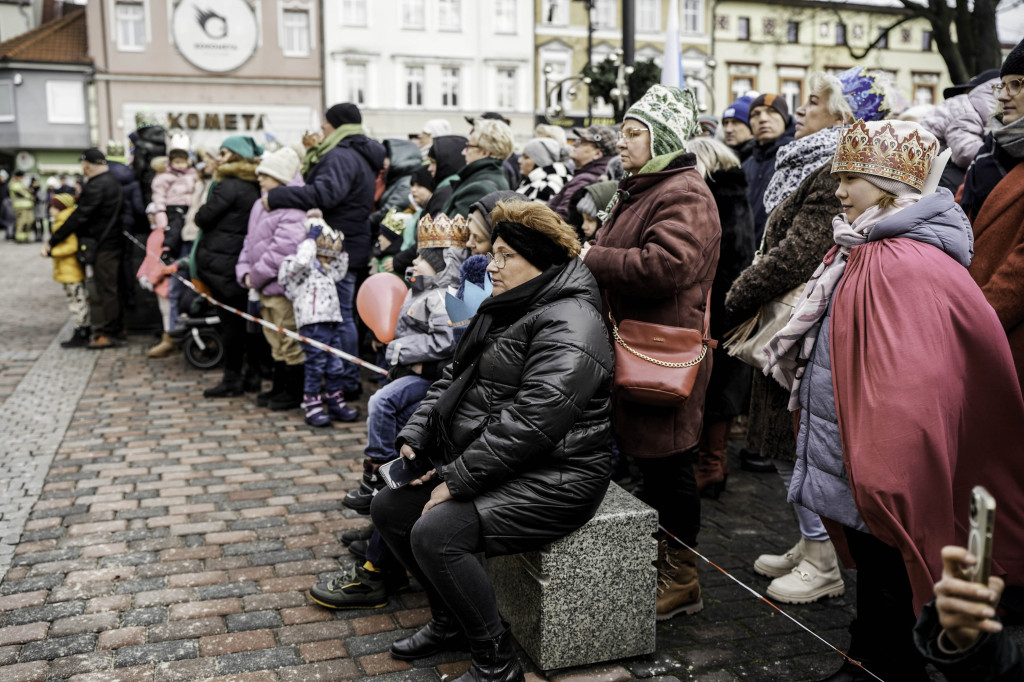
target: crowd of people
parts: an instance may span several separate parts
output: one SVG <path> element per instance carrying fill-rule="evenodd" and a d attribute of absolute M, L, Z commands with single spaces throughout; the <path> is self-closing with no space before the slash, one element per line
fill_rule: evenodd
<path fill-rule="evenodd" d="M 460 680 L 523 680 L 523 672 L 490 584 L 475 554 L 500 555 L 536 549 L 583 526 L 595 513 L 612 478 L 634 473 L 633 492 L 659 512 L 656 615 L 662 621 L 703 609 L 698 557 L 702 497 L 720 499 L 728 482 L 727 444 L 738 416 L 747 415 L 743 468 L 780 475 L 801 533 L 793 547 L 757 557 L 753 565 L 774 601 L 801 604 L 845 593 L 840 565 L 858 568 L 858 586 L 849 662 L 827 680 L 926 680 L 925 661 L 937 662 L 955 680 L 1021 679 L 1019 652 L 1001 636 L 994 606 L 1024 580 L 1024 472 L 1016 462 L 1024 435 L 1024 41 L 1000 67 L 946 92 L 948 99 L 919 122 L 900 116 L 894 84 L 866 68 L 808 75 L 807 96 L 793 112 L 779 93 L 748 93 L 726 108 L 719 122 L 701 114 L 693 92 L 656 84 L 629 107 L 619 126 L 537 127 L 518 153 L 510 123 L 496 112 L 469 119 L 465 137 L 443 118 L 428 121 L 417 135 L 380 142 L 367 135 L 359 108 L 346 102 L 327 109 L 321 131 L 305 136 L 302 149 L 265 150 L 250 136 L 228 136 L 217 150 L 195 150 L 179 137 L 147 163 L 147 178 L 91 149 L 82 154 L 83 185 L 34 189 L 16 172 L 8 185 L 15 219 L 8 238 L 28 239 L 35 202 L 47 202 L 53 222 L 43 250 L 65 290 L 77 327 L 65 346 L 110 347 L 123 333 L 119 291 L 128 218 L 152 226 L 137 282 L 158 295 L 164 334 L 149 357 L 171 356 L 187 277 L 217 300 L 352 356 L 369 353 L 389 372 L 367 401 L 368 438 L 361 482 L 342 504 L 373 519 L 373 528 L 341 535 L 358 562 L 339 577 L 310 586 L 311 599 L 327 608 L 379 608 L 414 575 L 427 594 L 433 619 L 390 651 L 408 661 L 449 649 L 469 649 L 473 666 Z M 272 329 L 252 334 L 242 317 L 224 314 L 224 376 L 203 394 L 208 399 L 257 393 L 256 403 L 277 410 L 301 408 L 311 427 L 356 420 L 364 383 L 358 365 Z M 969 491 L 983 484 L 1000 504 L 990 585 L 973 585 L 961 578 L 976 558 L 964 550 Z M 372 273 L 407 284 L 392 335 L 375 334 L 358 323 L 355 294 Z M 664 362 L 631 348 L 618 331 L 627 321 L 655 329 L 703 331 L 700 355 L 687 362 Z M 711 347 L 785 297 L 792 307 L 752 362 Z M 637 393 L 613 358 L 623 348 L 664 375 L 688 378 L 656 399 Z M 397 460 L 414 471 L 411 484 L 391 489 L 379 469 Z M 93 325 L 82 280 L 93 277 L 103 319 Z M 272 386 L 260 393 L 269 364 Z"/>

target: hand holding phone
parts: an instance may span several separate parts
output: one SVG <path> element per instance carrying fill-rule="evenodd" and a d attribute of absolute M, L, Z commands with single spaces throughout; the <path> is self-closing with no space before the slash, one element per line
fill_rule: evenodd
<path fill-rule="evenodd" d="M 412 459 L 401 456 L 381 466 L 378 471 L 388 486 L 393 489 L 398 489 L 419 479 L 426 475 L 432 470 L 432 466 L 427 459 Z"/>
<path fill-rule="evenodd" d="M 969 530 L 967 550 L 976 557 L 977 563 L 966 572 L 965 579 L 988 586 L 991 565 L 994 518 L 996 502 L 993 496 L 982 486 L 976 486 L 972 489 L 970 507 Z"/>

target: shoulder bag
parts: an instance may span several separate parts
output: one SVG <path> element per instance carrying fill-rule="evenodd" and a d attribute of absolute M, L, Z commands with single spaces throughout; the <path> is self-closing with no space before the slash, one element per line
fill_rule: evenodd
<path fill-rule="evenodd" d="M 710 289 L 705 304 L 703 331 L 667 325 L 628 320 L 617 323 L 606 298 L 615 346 L 614 386 L 619 395 L 629 401 L 648 405 L 672 407 L 685 403 L 692 391 L 702 363 L 717 343 L 709 337 L 710 308 Z"/>

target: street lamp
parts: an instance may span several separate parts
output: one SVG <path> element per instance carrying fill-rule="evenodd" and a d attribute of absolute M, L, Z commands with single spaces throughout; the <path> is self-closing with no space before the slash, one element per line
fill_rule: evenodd
<path fill-rule="evenodd" d="M 688 73 L 684 75 L 686 80 L 692 80 L 701 83 L 704 87 L 710 98 L 710 107 L 711 111 L 717 111 L 715 106 L 714 77 L 714 70 L 717 66 L 717 62 L 712 56 L 706 56 L 703 60 L 708 71 L 707 75 L 703 77 L 692 75 Z M 708 107 L 705 105 L 701 111 L 707 111 Z"/>
<path fill-rule="evenodd" d="M 614 52 L 613 63 L 616 68 L 616 74 L 615 87 L 610 90 L 609 94 L 617 103 L 616 111 L 624 111 L 629 100 L 629 92 L 628 77 L 634 73 L 634 66 L 626 64 L 623 58 L 624 52 L 622 49 L 618 49 Z"/>
<path fill-rule="evenodd" d="M 572 83 L 581 83 L 589 87 L 591 80 L 589 76 L 575 75 L 561 79 L 555 80 L 550 77 L 554 68 L 549 64 L 543 68 L 545 99 L 545 114 L 549 120 L 561 117 L 566 112 L 560 96 L 558 103 L 552 103 L 552 99 L 555 93 L 560 91 L 566 85 Z M 578 95 L 577 87 L 570 87 L 564 94 L 570 100 L 575 100 Z"/>

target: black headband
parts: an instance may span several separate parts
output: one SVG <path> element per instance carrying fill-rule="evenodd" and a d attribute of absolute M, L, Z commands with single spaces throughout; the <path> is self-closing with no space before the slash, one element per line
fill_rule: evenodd
<path fill-rule="evenodd" d="M 536 267 L 543 271 L 552 266 L 565 264 L 569 259 L 567 251 L 562 247 L 540 232 L 522 224 L 508 221 L 501 221 L 495 224 L 492 233 L 492 243 L 500 237 L 520 255 Z"/>

